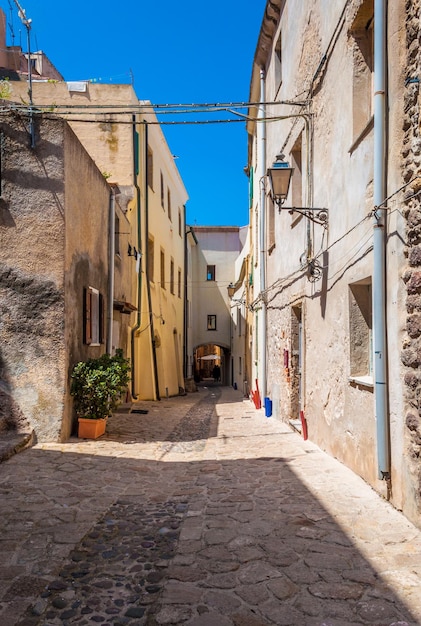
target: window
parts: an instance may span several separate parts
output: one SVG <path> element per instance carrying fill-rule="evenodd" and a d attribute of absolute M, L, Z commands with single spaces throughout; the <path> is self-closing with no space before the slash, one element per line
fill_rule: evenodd
<path fill-rule="evenodd" d="M 164 188 L 164 180 L 162 172 L 160 174 L 160 180 L 161 198 L 161 205 L 164 210 L 165 210 Z"/>
<path fill-rule="evenodd" d="M 303 207 L 302 180 L 302 134 L 300 134 L 293 147 L 291 153 L 291 164 L 294 169 L 293 175 L 291 178 L 291 187 L 292 207 Z M 298 212 L 292 212 L 292 226 L 302 219 L 302 214 Z"/>
<path fill-rule="evenodd" d="M 161 288 L 165 290 L 165 254 L 163 250 L 161 248 L 160 257 L 160 278 Z"/>
<path fill-rule="evenodd" d="M 271 254 L 275 246 L 275 204 L 270 194 L 267 198 L 267 213 L 268 211 L 267 220 L 267 248 L 268 254 Z"/>
<path fill-rule="evenodd" d="M 354 59 L 353 78 L 353 142 L 355 143 L 362 135 L 371 121 L 373 114 L 373 96 L 374 42 L 373 30 L 374 10 L 374 0 L 364 0 L 361 5 L 353 22 L 351 32 L 353 40 L 353 55 Z"/>
<path fill-rule="evenodd" d="M 238 306 L 237 309 L 237 328 L 238 336 L 240 337 L 242 334 L 242 313 L 241 306 Z"/>
<path fill-rule="evenodd" d="M 178 228 L 179 236 L 182 237 L 182 216 L 180 208 L 178 211 Z"/>
<path fill-rule="evenodd" d="M 147 158 L 147 182 L 149 187 L 153 190 L 153 153 L 150 147 L 148 145 Z"/>
<path fill-rule="evenodd" d="M 148 239 L 148 255 L 147 259 L 148 267 L 147 265 L 148 280 L 152 281 L 153 283 L 154 279 L 154 239 L 150 237 Z"/>
<path fill-rule="evenodd" d="M 175 294 L 174 274 L 174 261 L 175 260 L 171 259 L 170 264 L 170 290 L 171 294 Z"/>
<path fill-rule="evenodd" d="M 280 32 L 275 46 L 274 64 L 275 62 L 275 78 L 276 90 L 278 90 L 281 85 L 282 81 L 282 35 Z"/>
<path fill-rule="evenodd" d="M 116 214 L 115 216 L 114 237 L 114 241 L 115 249 L 114 251 L 116 255 L 120 255 L 120 220 L 119 218 Z"/>
<path fill-rule="evenodd" d="M 216 330 L 216 315 L 208 315 L 207 318 L 207 330 Z"/>
<path fill-rule="evenodd" d="M 350 373 L 351 377 L 371 377 L 373 372 L 372 359 L 372 295 L 371 278 L 366 279 L 349 285 L 349 327 L 350 349 Z"/>
<path fill-rule="evenodd" d="M 180 299 L 181 297 L 181 270 L 182 269 L 178 268 L 178 289 L 177 294 Z"/>
<path fill-rule="evenodd" d="M 172 221 L 171 204 L 171 193 L 169 187 L 167 190 L 167 205 L 168 217 L 170 221 Z"/>
<path fill-rule="evenodd" d="M 209 281 L 215 281 L 215 265 L 207 265 L 207 276 L 206 280 Z"/>
<path fill-rule="evenodd" d="M 291 164 L 294 169 L 294 173 L 291 178 L 292 190 L 291 188 L 292 196 L 292 206 L 299 207 L 303 207 L 302 192 L 302 133 L 300 135 L 295 143 L 291 152 Z"/>
<path fill-rule="evenodd" d="M 98 345 L 104 342 L 104 306 L 103 297 L 97 289 L 90 287 L 84 289 L 84 343 L 90 345 Z"/>

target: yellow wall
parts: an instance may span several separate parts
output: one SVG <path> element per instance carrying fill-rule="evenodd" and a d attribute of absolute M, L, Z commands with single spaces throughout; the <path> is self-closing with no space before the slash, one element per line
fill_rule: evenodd
<path fill-rule="evenodd" d="M 141 325 L 136 334 L 136 351 L 140 354 L 147 354 L 149 358 L 147 365 L 139 356 L 140 364 L 136 385 L 140 399 L 155 399 L 179 394 L 179 387 L 184 388 L 183 369 L 182 364 L 184 336 L 184 206 L 187 200 L 187 194 L 162 131 L 158 125 L 151 124 L 140 133 L 141 174 L 139 178 L 139 186 L 142 190 L 143 211 L 142 216 L 142 285 Z M 147 145 L 152 153 L 153 171 L 152 187 L 148 185 L 145 179 L 147 154 Z M 149 267 L 149 277 L 147 273 L 148 240 L 153 241 L 153 268 Z M 157 121 L 155 116 L 151 109 L 142 117 L 149 122 Z M 164 281 L 161 285 L 161 251 L 164 259 Z M 161 173 L 163 182 L 163 207 L 161 201 Z M 171 264 L 173 264 L 173 283 L 171 279 Z M 156 375 L 153 360 L 155 349 Z M 168 193 L 170 197 L 170 213 L 168 206 Z"/>

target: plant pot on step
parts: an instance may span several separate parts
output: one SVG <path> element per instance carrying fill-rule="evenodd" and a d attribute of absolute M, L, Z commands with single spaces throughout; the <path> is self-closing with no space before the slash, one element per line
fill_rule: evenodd
<path fill-rule="evenodd" d="M 86 418 L 78 418 L 78 438 L 96 439 L 105 433 L 107 419 L 105 418 L 94 419 Z"/>
<path fill-rule="evenodd" d="M 70 392 L 74 400 L 74 409 L 78 419 L 78 437 L 83 438 L 95 439 L 104 434 L 107 419 L 117 407 L 121 400 L 122 395 L 126 392 L 129 379 L 130 365 L 129 360 L 124 358 L 122 352 L 119 348 L 114 356 L 104 354 L 97 358 L 92 358 L 85 362 L 81 361 L 75 364 L 71 377 L 72 379 Z"/>

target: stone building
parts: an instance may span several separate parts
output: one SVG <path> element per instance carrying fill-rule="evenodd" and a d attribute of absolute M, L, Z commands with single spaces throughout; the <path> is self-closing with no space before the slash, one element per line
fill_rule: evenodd
<path fill-rule="evenodd" d="M 419 525 L 421 506 L 419 453 L 421 432 L 418 412 L 420 283 L 418 175 L 419 159 L 419 2 L 358 0 L 327 2 L 323 0 L 288 1 L 272 0 L 266 6 L 252 70 L 250 101 L 258 104 L 249 108 L 249 171 L 253 192 L 251 216 L 253 283 L 250 287 L 250 301 L 253 311 L 252 380 L 257 379 L 262 394 L 272 397 L 274 416 L 308 430 L 308 437 L 354 470 Z M 275 190 L 274 182 L 278 172 L 292 173 L 287 191 Z"/>
<path fill-rule="evenodd" d="M 405 426 L 405 437 L 406 447 L 405 452 L 408 456 L 408 477 L 417 495 L 413 506 L 415 515 L 420 513 L 421 505 L 421 407 L 420 403 L 421 391 L 421 256 L 421 211 L 420 207 L 421 181 L 420 175 L 421 157 L 421 144 L 419 110 L 420 106 L 421 56 L 419 42 L 421 34 L 420 20 L 421 4 L 419 0 L 412 1 L 406 0 L 405 5 L 405 27 L 406 41 L 404 62 L 406 63 L 403 96 L 403 123 L 404 139 L 402 149 L 402 170 L 403 180 L 406 186 L 402 206 L 402 213 L 405 219 L 404 237 L 406 245 L 404 250 L 405 256 L 402 278 L 405 285 L 406 323 L 401 339 L 401 358 L 403 365 L 405 411 L 403 415 Z"/>
<path fill-rule="evenodd" d="M 65 440 L 73 428 L 69 392 L 70 375 L 75 362 L 103 353 L 107 330 L 104 317 L 109 303 L 109 218 L 111 193 L 108 184 L 73 132 L 64 120 L 37 118 L 35 123 L 34 148 L 30 147 L 29 121 L 27 113 L 3 112 L 0 119 L 1 152 L 0 231 L 0 407 L 1 425 L 11 430 L 33 431 L 38 441 Z"/>
<path fill-rule="evenodd" d="M 196 378 L 212 376 L 212 368 L 215 363 L 221 367 L 221 383 L 230 385 L 235 382 L 231 356 L 232 344 L 232 326 L 228 288 L 235 278 L 235 263 L 244 244 L 245 231 L 236 226 L 194 226 L 189 228 L 194 233 L 195 241 L 191 248 L 192 262 L 192 311 L 191 315 L 192 325 L 192 336 L 191 355 L 194 359 Z"/>
<path fill-rule="evenodd" d="M 33 84 L 33 102 L 42 114 L 47 114 L 52 109 L 65 118 L 113 189 L 114 208 L 113 215 L 115 235 L 112 271 L 114 279 L 113 290 L 112 333 L 109 338 L 110 352 L 120 347 L 131 360 L 132 367 L 130 391 L 133 399 L 154 399 L 179 393 L 184 387 L 183 372 L 184 316 L 184 273 L 185 207 L 188 197 L 170 150 L 152 108 L 147 101 L 140 101 L 131 85 L 92 84 L 88 82 L 40 81 Z M 25 82 L 13 82 L 12 98 L 25 95 Z M 70 104 L 72 112 L 67 111 Z"/>

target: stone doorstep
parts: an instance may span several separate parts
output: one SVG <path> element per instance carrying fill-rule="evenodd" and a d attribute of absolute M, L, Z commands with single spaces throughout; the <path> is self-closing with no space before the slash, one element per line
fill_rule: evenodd
<path fill-rule="evenodd" d="M 301 420 L 291 419 L 288 422 L 292 429 L 301 434 L 302 432 L 302 427 Z"/>
<path fill-rule="evenodd" d="M 9 431 L 0 433 L 0 463 L 1 463 L 7 460 L 17 453 L 22 451 L 34 444 L 34 431 L 27 433 L 21 433 L 14 431 Z"/>

